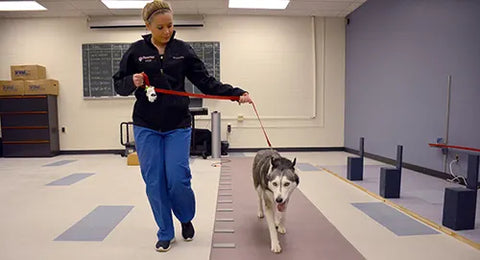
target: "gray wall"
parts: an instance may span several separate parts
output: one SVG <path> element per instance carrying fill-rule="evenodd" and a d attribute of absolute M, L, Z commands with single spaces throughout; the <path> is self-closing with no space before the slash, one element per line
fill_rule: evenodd
<path fill-rule="evenodd" d="M 365 152 L 394 159 L 397 144 L 404 145 L 404 162 L 443 172 L 443 156 L 438 149 L 429 148 L 427 144 L 445 136 L 447 103 L 447 77 L 452 74 L 451 105 L 449 132 L 449 144 L 480 148 L 480 0 L 369 0 L 349 16 L 349 23 L 346 27 L 346 92 L 345 143 L 346 148 L 358 149 L 358 140 L 360 136 L 365 136 Z M 461 165 L 453 167 L 455 172 L 466 175 L 466 154 L 462 153 L 460 157 Z M 454 157 L 456 152 L 450 151 L 448 162 Z"/>

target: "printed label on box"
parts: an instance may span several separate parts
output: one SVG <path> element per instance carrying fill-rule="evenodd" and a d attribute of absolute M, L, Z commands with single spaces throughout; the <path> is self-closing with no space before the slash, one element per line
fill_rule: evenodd
<path fill-rule="evenodd" d="M 46 88 L 43 88 L 39 85 L 29 85 L 29 89 L 32 91 L 44 90 Z"/>
<path fill-rule="evenodd" d="M 13 85 L 4 85 L 2 89 L 4 90 L 2 91 L 17 91 L 16 87 Z"/>
<path fill-rule="evenodd" d="M 15 70 L 15 76 L 28 76 L 29 74 L 27 70 Z"/>

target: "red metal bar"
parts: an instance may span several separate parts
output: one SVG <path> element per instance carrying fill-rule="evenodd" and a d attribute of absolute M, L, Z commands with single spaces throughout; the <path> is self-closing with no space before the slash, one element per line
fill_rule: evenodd
<path fill-rule="evenodd" d="M 6 127 L 1 127 L 1 129 L 48 129 L 48 126 L 4 126 Z"/>
<path fill-rule="evenodd" d="M 0 115 L 9 115 L 26 114 L 46 114 L 49 112 L 45 111 L 22 111 L 18 112 L 0 112 Z"/>
<path fill-rule="evenodd" d="M 39 144 L 50 143 L 50 141 L 48 140 L 32 140 L 30 141 L 3 141 L 3 144 Z"/>
<path fill-rule="evenodd" d="M 0 99 L 31 99 L 45 98 L 48 96 L 44 95 L 14 95 L 12 96 L 0 96 Z"/>
<path fill-rule="evenodd" d="M 429 143 L 429 146 L 433 147 L 442 148 L 451 148 L 455 149 L 471 151 L 476 152 L 480 152 L 480 149 L 468 147 L 460 146 L 451 145 L 439 144 Z"/>

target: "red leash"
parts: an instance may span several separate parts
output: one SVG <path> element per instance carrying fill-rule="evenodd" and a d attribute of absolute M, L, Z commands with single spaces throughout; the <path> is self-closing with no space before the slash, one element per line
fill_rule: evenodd
<path fill-rule="evenodd" d="M 155 88 L 155 92 L 165 94 L 183 96 L 196 97 L 201 98 L 214 99 L 218 99 L 235 101 L 239 101 L 239 96 L 224 96 L 210 95 L 191 93 L 178 91 L 170 90 L 165 89 Z M 142 72 L 141 74 L 143 75 L 145 86 L 151 86 L 149 80 L 148 75 Z"/>
<path fill-rule="evenodd" d="M 268 144 L 269 148 L 272 148 L 271 142 L 270 141 L 265 130 L 263 125 L 261 121 L 257 110 L 254 102 L 252 100 L 252 103 L 255 113 L 260 124 L 265 137 Z"/>
<path fill-rule="evenodd" d="M 224 96 L 210 95 L 200 94 L 185 92 L 171 90 L 156 88 L 154 88 L 155 92 L 165 94 L 183 96 L 194 97 L 212 99 L 219 99 L 224 100 L 239 101 L 240 97 L 238 96 Z M 252 103 L 255 113 L 260 124 L 265 137 L 267 142 L 269 146 L 269 148 L 273 148 L 262 123 L 255 105 L 253 101 L 252 102 Z M 142 72 L 143 78 L 145 83 L 143 87 L 148 86 L 152 87 L 151 86 L 150 84 L 148 75 L 146 73 Z"/>

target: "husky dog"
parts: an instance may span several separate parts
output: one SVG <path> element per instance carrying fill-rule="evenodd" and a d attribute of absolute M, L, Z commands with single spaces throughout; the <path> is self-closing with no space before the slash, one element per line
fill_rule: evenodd
<path fill-rule="evenodd" d="M 282 234 L 286 234 L 286 230 L 284 223 L 285 212 L 288 204 L 290 195 L 295 189 L 299 182 L 299 178 L 295 171 L 296 158 L 292 161 L 286 158 L 280 156 L 278 152 L 274 150 L 260 150 L 255 156 L 253 164 L 253 176 L 254 186 L 258 194 L 259 200 L 257 217 L 263 218 L 265 213 L 270 235 L 271 243 L 271 252 L 278 253 L 282 252 L 278 237 L 277 231 Z"/>

